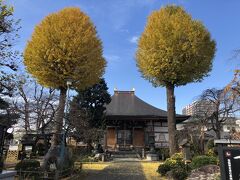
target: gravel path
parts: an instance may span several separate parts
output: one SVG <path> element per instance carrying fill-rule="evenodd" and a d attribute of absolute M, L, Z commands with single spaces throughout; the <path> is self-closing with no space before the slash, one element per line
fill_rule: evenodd
<path fill-rule="evenodd" d="M 146 179 L 142 170 L 142 166 L 141 166 L 140 162 L 114 162 L 102 170 L 101 171 L 87 170 L 86 171 L 86 178 L 83 180 L 146 180 Z"/>

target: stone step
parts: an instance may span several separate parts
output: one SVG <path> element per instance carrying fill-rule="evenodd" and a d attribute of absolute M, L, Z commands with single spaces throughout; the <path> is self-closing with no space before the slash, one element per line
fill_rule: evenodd
<path fill-rule="evenodd" d="M 140 158 L 140 155 L 133 151 L 118 151 L 116 152 L 112 152 L 112 157 L 115 158 Z"/>
<path fill-rule="evenodd" d="M 122 155 L 118 154 L 112 155 L 113 158 L 138 158 L 138 155 L 136 154 L 126 154 Z"/>
<path fill-rule="evenodd" d="M 136 152 L 132 151 L 115 151 L 110 153 L 113 153 L 111 154 L 118 155 L 123 155 L 128 154 L 126 155 L 132 154 L 136 154 Z"/>

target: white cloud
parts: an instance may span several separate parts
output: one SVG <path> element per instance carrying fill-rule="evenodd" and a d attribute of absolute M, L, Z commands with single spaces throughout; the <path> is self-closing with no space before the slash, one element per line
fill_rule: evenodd
<path fill-rule="evenodd" d="M 116 55 L 104 55 L 104 56 L 109 63 L 116 63 L 120 61 L 120 57 Z"/>
<path fill-rule="evenodd" d="M 107 69 L 111 71 L 112 71 L 118 67 L 120 62 L 120 58 L 121 59 L 118 55 L 110 54 L 104 54 L 104 57 L 107 61 Z"/>
<path fill-rule="evenodd" d="M 115 30 L 120 31 L 123 29 L 125 29 L 125 26 L 129 20 L 136 9 L 143 8 L 149 8 L 151 9 L 154 4 L 155 4 L 156 0 L 115 0 L 114 3 L 109 3 L 109 1 L 105 1 L 108 3 L 106 4 L 105 4 L 107 8 L 106 11 L 108 12 L 108 16 L 103 17 L 108 20 L 112 25 L 112 26 Z"/>
<path fill-rule="evenodd" d="M 134 36 L 132 37 L 128 40 L 132 43 L 137 44 L 139 37 L 140 36 Z"/>
<path fill-rule="evenodd" d="M 123 29 L 119 29 L 119 32 L 125 33 L 129 33 L 129 30 L 127 29 L 121 28 Z"/>

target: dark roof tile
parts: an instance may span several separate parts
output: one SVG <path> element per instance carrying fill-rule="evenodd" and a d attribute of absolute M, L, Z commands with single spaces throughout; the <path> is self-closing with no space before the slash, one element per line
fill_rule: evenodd
<path fill-rule="evenodd" d="M 115 91 L 111 101 L 106 107 L 106 115 L 109 116 L 152 116 L 163 117 L 167 117 L 167 112 L 163 110 L 157 108 L 145 102 L 139 98 L 135 95 L 134 91 Z M 182 115 L 181 115 L 177 115 L 177 117 L 186 117 Z"/>

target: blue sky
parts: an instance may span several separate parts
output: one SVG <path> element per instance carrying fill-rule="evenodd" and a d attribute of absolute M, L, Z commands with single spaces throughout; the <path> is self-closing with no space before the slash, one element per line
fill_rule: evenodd
<path fill-rule="evenodd" d="M 217 45 L 217 50 L 213 65 L 213 69 L 209 77 L 205 78 L 201 83 L 193 83 L 176 88 L 176 109 L 177 113 L 181 113 L 182 108 L 193 101 L 205 89 L 214 87 L 221 88 L 231 81 L 233 74 L 233 69 L 236 68 L 238 59 L 231 59 L 236 49 L 240 49 L 240 25 L 239 21 L 240 15 L 240 1 L 236 0 L 227 1 L 225 0 L 190 0 L 192 1 L 182 0 L 173 1 L 167 0 L 57 0 L 7 0 L 8 3 L 13 5 L 15 9 L 15 17 L 21 20 L 21 24 L 22 28 L 20 32 L 20 38 L 17 44 L 16 48 L 23 52 L 26 42 L 30 37 L 35 25 L 39 23 L 44 17 L 65 7 L 73 6 L 78 7 L 88 15 L 96 26 L 99 36 L 103 42 L 104 54 L 108 64 L 106 69 L 105 78 L 109 88 L 109 92 L 112 94 L 115 87 L 120 90 L 130 90 L 135 87 L 137 96 L 149 103 L 159 108 L 166 110 L 166 90 L 162 87 L 154 88 L 149 82 L 142 78 L 136 66 L 135 59 L 135 53 L 137 46 L 137 40 L 143 31 L 148 16 L 153 10 L 157 10 L 168 4 L 175 4 L 183 6 L 187 12 L 191 14 L 193 18 L 202 21 L 216 41 Z"/>

